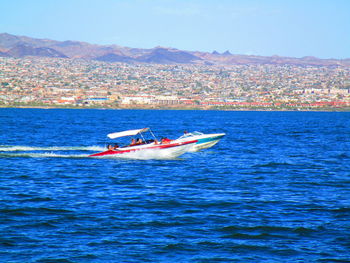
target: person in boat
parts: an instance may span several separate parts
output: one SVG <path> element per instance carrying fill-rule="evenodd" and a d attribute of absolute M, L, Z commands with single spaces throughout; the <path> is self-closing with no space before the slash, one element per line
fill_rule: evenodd
<path fill-rule="evenodd" d="M 113 150 L 115 148 L 110 144 L 108 145 L 107 146 L 108 151 L 109 150 Z"/>
<path fill-rule="evenodd" d="M 161 140 L 161 144 L 168 144 L 172 141 L 171 140 L 165 137 L 164 136 Z"/>
<path fill-rule="evenodd" d="M 136 145 L 136 140 L 134 138 L 131 140 L 131 144 L 128 146 L 132 146 Z"/>
<path fill-rule="evenodd" d="M 141 138 L 138 138 L 136 142 L 136 146 L 137 145 L 143 144 L 143 142 Z"/>
<path fill-rule="evenodd" d="M 107 144 L 107 149 L 110 150 L 115 150 L 120 147 L 119 146 L 118 144 L 114 144 L 114 145 L 109 144 L 108 146 Z"/>

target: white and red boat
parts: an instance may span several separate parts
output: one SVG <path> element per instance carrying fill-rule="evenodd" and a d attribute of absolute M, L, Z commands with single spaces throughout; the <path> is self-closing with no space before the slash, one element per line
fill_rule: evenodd
<path fill-rule="evenodd" d="M 167 139 L 163 139 L 160 141 L 157 140 L 152 132 L 149 128 L 144 128 L 142 129 L 130 130 L 108 134 L 107 136 L 111 139 L 114 139 L 129 136 L 135 136 L 139 135 L 143 138 L 137 142 L 133 140 L 131 144 L 121 147 L 115 145 L 114 147 L 108 146 L 108 150 L 90 155 L 89 157 L 120 157 L 140 159 L 166 159 L 175 158 L 187 152 L 197 141 L 192 139 L 181 141 L 174 141 Z M 145 140 L 142 133 L 149 131 L 153 138 L 154 139 L 149 140 Z"/>

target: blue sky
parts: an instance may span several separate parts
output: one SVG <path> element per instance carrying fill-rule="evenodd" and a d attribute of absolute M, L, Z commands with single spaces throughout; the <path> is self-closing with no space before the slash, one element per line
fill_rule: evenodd
<path fill-rule="evenodd" d="M 46 38 L 58 40 L 76 40 L 99 44 L 114 44 L 131 47 L 142 48 L 151 48 L 157 46 L 171 47 L 191 51 L 206 51 L 211 52 L 215 50 L 222 52 L 227 50 L 235 54 L 274 55 L 297 57 L 312 56 L 323 58 L 350 58 L 350 0 L 267 0 L 263 1 L 253 0 L 111 0 L 12 0 L 0 0 L 0 32 L 39 38 Z"/>

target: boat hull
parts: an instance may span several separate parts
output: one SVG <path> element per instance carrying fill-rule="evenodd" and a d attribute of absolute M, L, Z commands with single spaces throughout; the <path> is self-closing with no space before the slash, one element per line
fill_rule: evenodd
<path fill-rule="evenodd" d="M 117 157 L 121 158 L 144 159 L 168 159 L 175 158 L 189 151 L 192 146 L 198 141 L 196 140 L 190 140 L 192 141 L 170 143 L 168 144 L 153 144 L 155 143 L 145 145 L 135 146 L 120 148 L 113 150 L 109 150 L 102 152 L 90 155 L 89 157 L 108 157 L 112 158 Z"/>

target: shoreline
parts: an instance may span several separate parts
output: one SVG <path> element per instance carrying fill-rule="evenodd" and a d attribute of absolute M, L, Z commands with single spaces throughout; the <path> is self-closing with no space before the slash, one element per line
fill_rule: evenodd
<path fill-rule="evenodd" d="M 268 111 L 283 112 L 350 112 L 350 107 L 338 108 L 315 108 L 311 109 L 305 108 L 297 108 L 293 109 L 283 108 L 226 108 L 217 108 L 213 107 L 209 108 L 191 107 L 105 107 L 101 106 L 91 107 L 87 107 L 67 105 L 68 106 L 49 105 L 45 106 L 43 105 L 37 106 L 39 105 L 0 105 L 0 108 L 10 108 L 33 109 L 86 109 L 109 110 L 183 110 L 206 111 L 259 111 L 264 112 Z"/>

